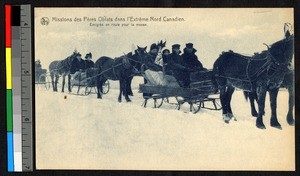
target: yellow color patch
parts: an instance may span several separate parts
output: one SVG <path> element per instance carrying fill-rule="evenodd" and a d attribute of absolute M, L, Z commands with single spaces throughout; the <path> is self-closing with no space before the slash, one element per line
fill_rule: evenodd
<path fill-rule="evenodd" d="M 12 89 L 12 59 L 11 48 L 6 48 L 6 89 Z"/>

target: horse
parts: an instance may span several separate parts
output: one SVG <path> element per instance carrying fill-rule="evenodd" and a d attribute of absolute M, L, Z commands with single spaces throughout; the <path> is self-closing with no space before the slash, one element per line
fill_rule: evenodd
<path fill-rule="evenodd" d="M 137 70 L 136 74 L 129 78 L 128 79 L 128 85 L 127 83 L 126 88 L 128 95 L 133 96 L 133 94 L 131 86 L 132 80 L 134 76 L 142 76 L 141 73 L 141 65 L 142 65 L 141 63 L 142 57 L 148 53 L 146 51 L 147 47 L 148 46 L 144 47 L 137 46 L 137 48 L 134 52 L 134 54 L 130 57 L 134 62 L 135 60 L 133 67 L 137 69 Z"/>
<path fill-rule="evenodd" d="M 155 61 L 157 64 L 162 66 L 162 50 L 166 45 L 166 40 L 164 43 L 162 40 L 157 42 L 158 50 L 158 55 L 156 59 L 155 60 Z M 137 50 L 135 50 L 135 56 L 138 56 L 146 54 L 146 51 L 147 47 L 141 47 L 137 46 Z M 129 80 L 129 84 L 127 86 L 128 95 L 133 96 L 132 87 L 131 89 L 131 84 L 133 77 Z M 141 71 L 141 65 L 140 63 L 138 67 L 135 68 L 138 68 L 139 72 L 140 73 Z M 136 75 L 133 76 L 143 76 L 140 74 L 136 74 Z"/>
<path fill-rule="evenodd" d="M 63 77 L 62 86 L 62 92 L 64 92 L 65 78 L 66 75 L 68 75 L 68 91 L 71 92 L 71 86 L 70 81 L 71 79 L 70 70 L 72 62 L 76 57 L 77 52 L 73 52 L 73 54 L 63 60 L 56 60 L 50 63 L 49 68 L 51 79 L 53 90 L 55 92 L 57 92 L 57 84 L 59 79 L 59 75 Z M 55 81 L 54 79 L 55 76 Z"/>
<path fill-rule="evenodd" d="M 213 77 L 214 83 L 220 91 L 220 97 L 222 108 L 222 116 L 225 123 L 229 123 L 233 115 L 231 107 L 231 99 L 236 87 L 246 91 L 256 91 L 258 96 L 258 103 L 259 109 L 258 116 L 256 120 L 256 126 L 260 129 L 264 129 L 266 128 L 263 122 L 263 117 L 264 113 L 266 92 L 268 91 L 270 95 L 271 110 L 272 112 L 270 124 L 274 128 L 282 129 L 280 123 L 278 122 L 276 113 L 277 103 L 276 105 L 278 91 L 285 75 L 289 70 L 289 65 L 292 59 L 294 51 L 294 36 L 290 34 L 289 30 L 285 30 L 285 38 L 272 44 L 267 50 L 250 58 L 233 52 L 225 52 L 220 55 L 213 65 Z"/>
<path fill-rule="evenodd" d="M 295 121 L 293 117 L 294 99 L 295 98 L 294 89 L 294 73 L 295 72 L 291 71 L 285 75 L 283 80 L 282 87 L 287 88 L 289 96 L 288 105 L 289 106 L 288 111 L 286 118 L 288 124 L 290 125 L 294 125 L 295 123 Z M 258 115 L 257 111 L 254 104 L 256 100 L 257 103 L 257 94 L 254 90 L 254 92 L 248 92 L 244 91 L 244 95 L 246 100 L 248 100 L 249 98 L 251 109 L 251 114 L 253 117 L 257 117 Z"/>
<path fill-rule="evenodd" d="M 129 53 L 129 54 L 113 59 L 109 57 L 105 56 L 99 58 L 95 63 L 95 67 L 97 71 L 97 98 L 102 99 L 101 93 L 102 91 L 102 86 L 105 82 L 107 80 L 119 80 L 120 90 L 120 92 L 118 98 L 118 102 L 122 102 L 122 93 L 124 93 L 124 96 L 127 102 L 131 102 L 131 101 L 128 95 L 127 86 L 129 83 L 129 79 L 134 75 L 138 73 L 138 63 L 140 63 L 140 61 L 136 60 L 133 57 L 132 53 Z"/>

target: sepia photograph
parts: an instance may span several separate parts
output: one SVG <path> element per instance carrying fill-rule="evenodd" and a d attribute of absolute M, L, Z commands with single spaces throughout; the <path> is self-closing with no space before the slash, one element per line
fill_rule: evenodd
<path fill-rule="evenodd" d="M 249 171 L 295 171 L 294 60 L 294 8 L 98 8 L 69 8 L 39 7 L 34 9 L 35 111 L 35 129 L 36 169 L 41 170 L 59 169 L 68 170 L 140 170 Z"/>

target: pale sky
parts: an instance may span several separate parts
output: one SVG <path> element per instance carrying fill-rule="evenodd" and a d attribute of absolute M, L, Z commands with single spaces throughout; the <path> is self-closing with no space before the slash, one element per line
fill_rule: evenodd
<path fill-rule="evenodd" d="M 251 55 L 255 52 L 259 52 L 267 48 L 262 43 L 271 44 L 282 39 L 284 35 L 283 30 L 284 23 L 288 22 L 294 24 L 293 8 L 178 8 L 174 9 L 166 8 L 158 8 L 154 9 L 146 8 L 35 8 L 35 59 L 40 59 L 42 64 L 43 68 L 47 68 L 51 61 L 65 58 L 71 54 L 75 48 L 84 56 L 88 52 L 92 52 L 94 61 L 103 56 L 108 56 L 113 58 L 129 52 L 137 45 L 150 48 L 152 43 L 162 40 L 167 40 L 167 48 L 170 49 L 172 44 L 179 43 L 182 51 L 186 43 L 194 43 L 194 48 L 198 50 L 197 55 L 206 68 L 211 68 L 214 62 L 222 51 L 232 50 L 239 53 Z M 83 18 L 85 17 L 96 18 L 103 17 L 110 18 L 122 17 L 126 18 L 131 16 L 148 18 L 153 17 L 173 17 L 184 18 L 184 21 L 178 22 L 140 22 L 148 25 L 147 26 L 121 27 L 92 27 L 88 21 L 74 22 L 75 17 Z M 58 22 L 52 21 L 53 17 L 62 18 L 72 18 L 73 22 Z M 42 17 L 47 17 L 50 21 L 49 25 L 41 25 L 40 21 Z M 97 21 L 92 23 L 100 24 L 101 22 Z M 102 22 L 103 24 L 117 22 Z M 127 21 L 118 23 L 131 23 Z"/>

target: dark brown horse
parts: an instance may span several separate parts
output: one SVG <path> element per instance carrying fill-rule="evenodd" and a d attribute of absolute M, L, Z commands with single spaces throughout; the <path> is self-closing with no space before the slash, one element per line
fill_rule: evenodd
<path fill-rule="evenodd" d="M 272 113 L 271 118 L 271 126 L 276 128 L 281 129 L 281 126 L 277 119 L 277 115 L 276 111 L 277 105 L 277 96 L 279 88 L 283 81 L 285 75 L 289 70 L 289 65 L 292 59 L 294 51 L 294 36 L 290 34 L 288 29 L 285 33 L 285 38 L 273 44 L 265 51 L 250 58 L 231 52 L 226 52 L 220 55 L 220 56 L 215 62 L 213 68 L 214 76 L 214 80 L 220 91 L 220 98 L 222 106 L 223 116 L 224 121 L 228 124 L 233 115 L 231 105 L 231 98 L 234 91 L 234 87 L 236 87 L 246 91 L 256 91 L 258 96 L 258 103 L 259 109 L 258 116 L 256 120 L 256 126 L 261 129 L 265 129 L 265 126 L 263 122 L 263 117 L 264 113 L 266 92 L 270 92 L 270 100 Z"/>
<path fill-rule="evenodd" d="M 120 87 L 120 91 L 118 99 L 119 102 L 123 101 L 122 100 L 122 93 L 124 93 L 124 96 L 127 102 L 131 101 L 128 95 L 128 92 L 126 88 L 129 83 L 129 80 L 132 79 L 133 75 L 138 74 L 138 67 L 137 63 L 141 62 L 133 58 L 131 53 L 128 54 L 114 59 L 104 56 L 99 58 L 95 63 L 95 67 L 97 70 L 97 87 L 98 91 L 97 98 L 102 98 L 101 91 L 102 93 L 102 86 L 105 81 L 109 79 L 110 80 L 119 80 Z"/>
<path fill-rule="evenodd" d="M 134 53 L 130 58 L 134 61 L 135 65 L 134 63 L 134 69 L 135 67 L 137 69 L 137 73 L 128 79 L 128 83 L 126 88 L 128 95 L 133 96 L 133 94 L 131 86 L 132 80 L 134 76 L 142 76 L 140 72 L 141 72 L 141 64 L 142 66 L 141 61 L 143 56 L 144 58 L 147 53 L 146 51 L 147 47 L 143 47 L 137 46 L 137 48 L 134 52 Z"/>
<path fill-rule="evenodd" d="M 285 75 L 282 85 L 282 87 L 284 87 L 288 89 L 289 96 L 288 105 L 289 106 L 288 111 L 286 118 L 288 124 L 290 125 L 294 125 L 295 121 L 293 115 L 294 101 L 295 97 L 294 90 L 294 72 L 292 71 Z M 244 93 L 246 100 L 249 98 L 251 109 L 251 113 L 253 117 L 257 117 L 258 115 L 257 111 L 255 107 L 255 100 L 257 103 L 257 93 L 255 92 L 248 92 L 244 91 Z"/>
<path fill-rule="evenodd" d="M 69 75 L 68 76 L 68 91 L 71 92 L 71 86 L 70 81 L 71 77 L 70 72 L 72 62 L 76 57 L 77 52 L 73 52 L 73 54 L 63 60 L 57 60 L 50 63 L 49 68 L 51 79 L 53 90 L 57 92 L 57 86 L 59 78 L 59 76 L 62 76 L 63 79 L 62 84 L 62 92 L 64 92 L 65 80 L 65 76 Z"/>
<path fill-rule="evenodd" d="M 135 53 L 132 58 L 143 57 L 143 55 L 147 54 L 146 49 L 148 48 L 146 47 L 141 47 L 137 46 L 137 50 L 136 48 Z M 161 54 L 162 50 L 166 45 L 166 40 L 164 43 L 162 40 L 160 42 L 159 40 L 157 44 L 158 48 L 158 53 L 160 54 L 161 58 L 158 59 L 162 59 L 162 58 Z M 130 79 L 129 80 L 129 84 L 127 86 L 128 95 L 133 96 L 132 87 L 131 89 L 131 84 L 133 77 Z M 141 65 L 143 64 L 139 63 L 138 64 L 136 67 L 140 73 L 141 70 Z M 140 74 L 135 74 L 137 75 L 133 75 L 136 76 L 143 76 Z M 142 59 L 136 59 L 140 61 Z"/>

